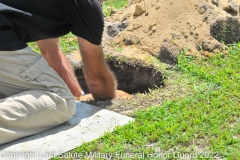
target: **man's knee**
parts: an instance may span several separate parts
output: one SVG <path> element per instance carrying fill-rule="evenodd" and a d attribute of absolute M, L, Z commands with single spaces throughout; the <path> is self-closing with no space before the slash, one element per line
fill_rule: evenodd
<path fill-rule="evenodd" d="M 69 120 L 74 114 L 76 110 L 76 103 L 74 97 L 67 99 L 65 99 L 56 94 L 51 92 L 38 90 L 32 91 L 25 91 L 16 95 L 11 96 L 4 99 L 0 99 L 0 134 L 2 137 L 0 140 L 0 145 L 20 138 L 38 133 L 56 126 L 61 124 Z"/>

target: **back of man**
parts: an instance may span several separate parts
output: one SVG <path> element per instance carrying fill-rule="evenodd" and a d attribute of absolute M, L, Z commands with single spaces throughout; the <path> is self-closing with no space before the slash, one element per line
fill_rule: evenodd
<path fill-rule="evenodd" d="M 82 91 L 70 66 L 59 45 L 59 37 L 70 32 L 78 36 L 79 45 L 83 59 L 85 75 L 89 89 L 95 98 L 104 100 L 115 97 L 116 83 L 113 75 L 105 63 L 101 45 L 101 41 L 103 28 L 103 17 L 99 0 L 0 0 L 0 138 L 0 145 L 8 142 L 46 130 L 67 121 L 74 113 L 76 108 L 74 95 L 80 98 Z M 36 53 L 29 48 L 26 42 L 38 41 L 39 46 L 43 56 Z"/>
<path fill-rule="evenodd" d="M 102 33 L 103 29 L 103 18 L 100 5 L 98 0 L 93 1 L 89 0 L 33 0 L 0 0 L 0 50 L 14 50 L 21 49 L 26 47 L 26 42 L 31 42 L 43 39 L 54 38 L 59 37 L 66 34 L 71 31 L 72 33 L 89 41 L 95 44 L 101 44 Z"/>

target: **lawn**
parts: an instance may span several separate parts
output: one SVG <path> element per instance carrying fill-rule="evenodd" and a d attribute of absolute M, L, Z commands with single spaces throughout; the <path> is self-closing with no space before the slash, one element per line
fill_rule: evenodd
<path fill-rule="evenodd" d="M 168 72 L 173 75 L 180 72 L 183 76 L 184 80 L 188 79 L 189 83 L 186 87 L 192 87 L 192 94 L 182 98 L 176 98 L 165 102 L 161 105 L 150 106 L 145 110 L 141 110 L 137 111 L 132 115 L 136 121 L 124 126 L 116 128 L 113 133 L 107 133 L 100 138 L 89 143 L 88 142 L 70 152 L 85 155 L 86 160 L 92 156 L 97 159 L 105 159 L 104 156 L 111 156 L 115 159 L 174 159 L 190 157 L 196 159 L 215 159 L 219 158 L 226 159 L 240 159 L 240 142 L 239 138 L 240 128 L 239 122 L 240 112 L 240 82 L 240 43 L 237 44 L 232 45 L 228 55 L 224 55 L 220 53 L 216 56 L 208 58 L 198 59 L 192 56 L 186 56 L 183 52 L 179 58 L 179 62 L 176 68 Z M 164 91 L 164 88 L 159 90 Z"/>

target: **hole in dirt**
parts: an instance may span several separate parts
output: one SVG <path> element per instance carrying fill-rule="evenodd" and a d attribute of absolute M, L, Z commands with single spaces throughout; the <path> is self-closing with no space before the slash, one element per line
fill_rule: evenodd
<path fill-rule="evenodd" d="M 220 42 L 223 42 L 225 44 L 232 44 L 237 42 L 240 41 L 240 20 L 236 18 L 228 18 L 224 19 L 218 19 L 212 26 L 211 24 L 210 31 L 211 35 Z"/>
<path fill-rule="evenodd" d="M 130 94 L 136 93 L 140 92 L 141 93 L 149 92 L 149 89 L 155 89 L 164 85 L 163 81 L 163 77 L 161 73 L 152 67 L 148 66 L 141 62 L 133 61 L 125 61 L 120 60 L 120 61 L 113 57 L 112 57 L 107 60 L 106 60 L 110 68 L 114 73 L 118 82 L 118 89 L 126 92 Z M 75 67 L 74 71 L 81 86 L 83 90 L 87 93 L 89 93 L 86 82 L 83 75 L 84 75 L 81 66 L 77 67 Z"/>

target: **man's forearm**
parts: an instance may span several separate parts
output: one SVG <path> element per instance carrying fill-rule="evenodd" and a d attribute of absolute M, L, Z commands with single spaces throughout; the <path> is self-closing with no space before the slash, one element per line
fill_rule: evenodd
<path fill-rule="evenodd" d="M 60 39 L 57 38 L 53 39 L 41 40 L 37 42 L 40 49 L 43 57 L 45 58 L 49 65 L 50 66 L 54 69 L 65 82 L 66 83 L 73 94 L 75 96 L 81 96 L 82 92 L 81 88 L 70 65 L 67 59 L 61 50 L 59 44 L 59 40 Z"/>
<path fill-rule="evenodd" d="M 115 98 L 116 90 L 117 83 L 113 73 L 111 72 L 106 63 L 104 57 L 101 45 L 95 45 L 79 37 L 78 39 L 82 57 L 83 61 L 83 66 L 85 78 L 88 85 L 89 90 L 92 94 L 95 99 L 101 100 L 105 100 Z"/>

